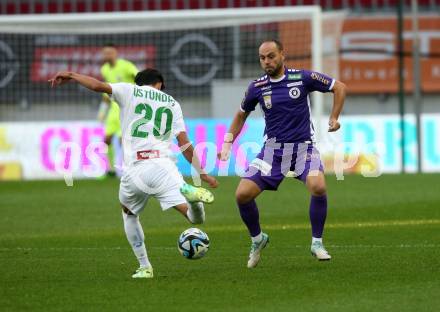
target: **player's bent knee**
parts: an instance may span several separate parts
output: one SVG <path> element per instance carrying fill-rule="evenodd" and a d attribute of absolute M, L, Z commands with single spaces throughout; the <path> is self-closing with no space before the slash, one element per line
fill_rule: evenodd
<path fill-rule="evenodd" d="M 325 185 L 318 184 L 316 185 L 312 185 L 310 188 L 310 192 L 311 190 L 312 195 L 317 196 L 322 196 L 326 194 L 326 189 Z"/>
<path fill-rule="evenodd" d="M 238 204 L 244 204 L 254 199 L 251 193 L 249 192 L 244 191 L 240 190 L 237 190 L 235 196 L 236 196 L 236 200 Z"/>
<path fill-rule="evenodd" d="M 121 203 L 121 207 L 124 213 L 128 215 L 134 215 L 130 210 L 123 205 Z"/>
<path fill-rule="evenodd" d="M 253 181 L 246 179 L 242 179 L 239 184 L 236 190 L 235 196 L 237 204 L 245 204 L 255 199 L 262 191 L 258 185 Z"/>

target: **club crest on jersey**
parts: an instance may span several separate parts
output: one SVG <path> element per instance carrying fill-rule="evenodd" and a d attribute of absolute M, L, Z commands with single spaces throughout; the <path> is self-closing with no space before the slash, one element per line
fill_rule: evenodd
<path fill-rule="evenodd" d="M 267 96 L 263 96 L 264 102 L 264 104 L 267 109 L 271 109 L 272 108 L 271 95 L 265 95 Z"/>
<path fill-rule="evenodd" d="M 296 87 L 294 87 L 289 90 L 289 96 L 293 99 L 298 99 L 301 94 L 300 89 Z"/>

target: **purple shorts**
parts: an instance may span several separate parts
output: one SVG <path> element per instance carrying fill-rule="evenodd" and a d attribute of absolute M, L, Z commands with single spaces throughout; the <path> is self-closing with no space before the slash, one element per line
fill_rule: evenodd
<path fill-rule="evenodd" d="M 307 177 L 311 171 L 319 171 L 323 172 L 323 166 L 321 161 L 319 152 L 313 143 L 266 143 L 261 151 L 249 165 L 242 177 L 250 180 L 256 183 L 261 190 L 276 190 L 285 177 L 293 177 L 302 181 L 305 183 Z"/>

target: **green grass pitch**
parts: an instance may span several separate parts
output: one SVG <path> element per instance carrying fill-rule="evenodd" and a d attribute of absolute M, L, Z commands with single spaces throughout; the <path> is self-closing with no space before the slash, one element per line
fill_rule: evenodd
<path fill-rule="evenodd" d="M 384 175 L 378 178 L 347 176 L 344 181 L 336 181 L 335 176 L 328 176 L 329 210 L 325 235 L 326 247 L 334 258 L 329 262 L 319 262 L 310 256 L 310 231 L 308 219 L 308 194 L 298 181 L 285 180 L 278 192 L 265 192 L 258 200 L 262 227 L 272 238 L 258 267 L 252 271 L 246 268 L 250 242 L 234 203 L 234 193 L 238 178 L 220 178 L 220 189 L 215 190 L 216 202 L 207 207 L 207 222 L 200 227 L 210 235 L 211 247 L 206 257 L 195 261 L 187 260 L 179 255 L 176 246 L 178 235 L 190 225 L 175 211 L 162 212 L 154 199 L 150 202 L 141 217 L 150 259 L 156 272 L 153 280 L 132 280 L 130 276 L 138 265 L 123 233 L 121 214 L 117 200 L 118 180 L 75 181 L 73 187 L 67 187 L 63 181 L 0 182 L 0 311 L 253 311 L 438 311 L 440 304 L 440 175 Z"/>

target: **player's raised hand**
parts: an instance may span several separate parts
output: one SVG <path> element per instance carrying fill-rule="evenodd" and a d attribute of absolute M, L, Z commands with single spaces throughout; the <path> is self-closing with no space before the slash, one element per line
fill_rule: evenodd
<path fill-rule="evenodd" d="M 213 177 L 207 174 L 201 174 L 200 176 L 201 180 L 208 184 L 211 188 L 217 188 L 218 186 L 218 181 Z"/>
<path fill-rule="evenodd" d="M 330 118 L 329 123 L 328 133 L 329 132 L 334 132 L 338 130 L 339 128 L 340 130 L 340 124 L 337 119 L 333 118 Z"/>
<path fill-rule="evenodd" d="M 71 74 L 70 72 L 62 71 L 64 72 L 59 72 L 52 78 L 47 81 L 50 83 L 51 83 L 51 87 L 53 87 L 64 84 L 68 82 L 73 78 L 71 78 Z"/>

